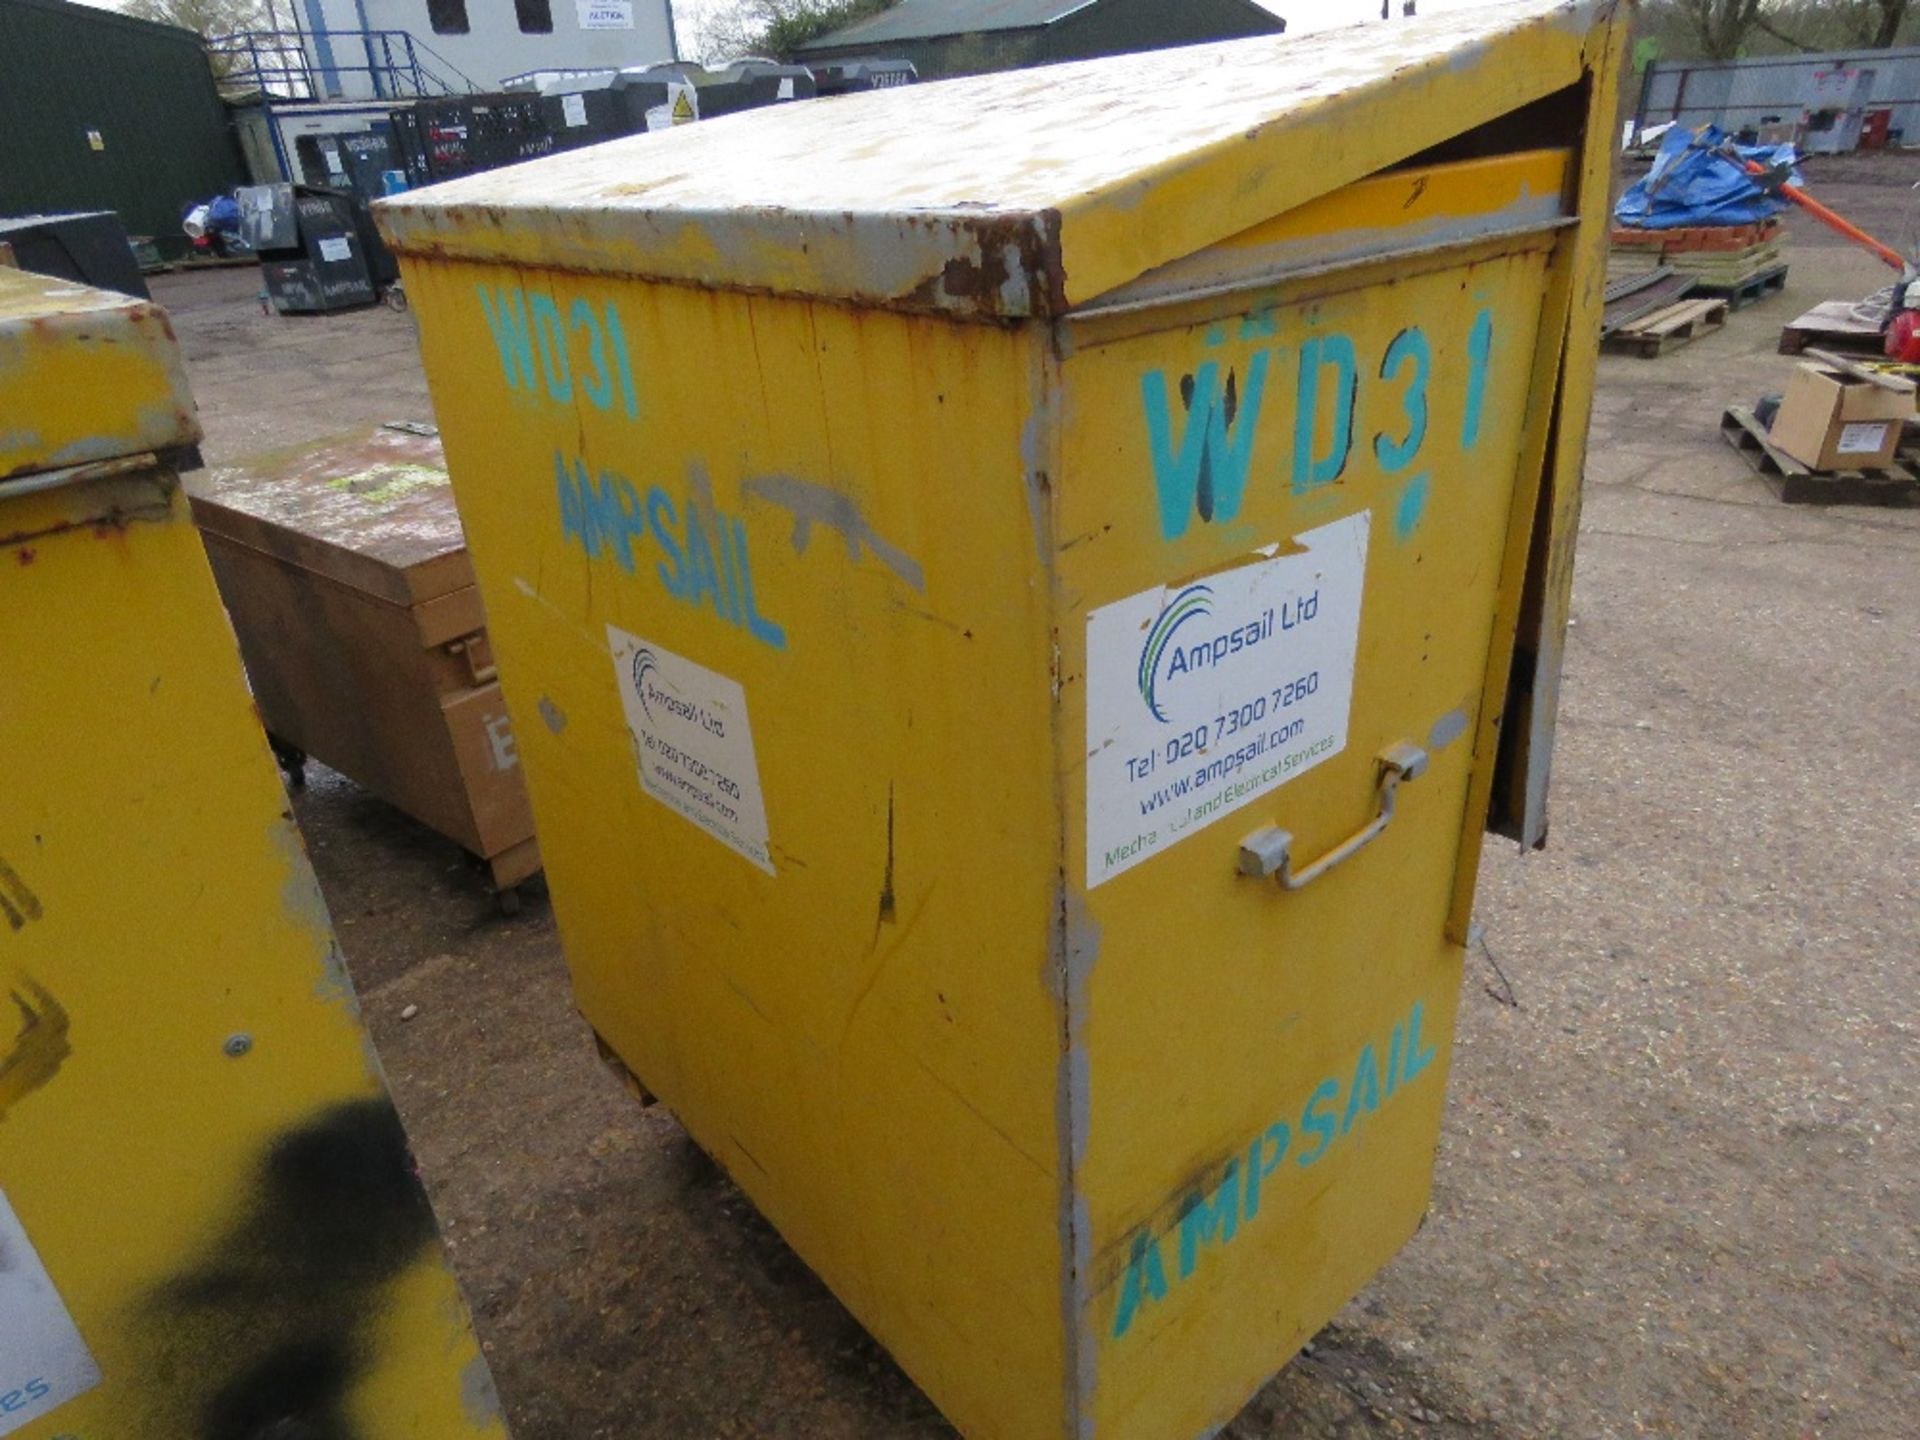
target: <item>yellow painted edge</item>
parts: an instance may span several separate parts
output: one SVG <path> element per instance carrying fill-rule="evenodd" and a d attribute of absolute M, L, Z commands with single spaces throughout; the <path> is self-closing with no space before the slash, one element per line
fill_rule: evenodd
<path fill-rule="evenodd" d="M 1105 309 L 1097 307 L 1057 317 L 1053 326 L 1063 353 L 1072 353 L 1167 329 L 1187 327 L 1245 313 L 1250 308 L 1262 309 L 1292 306 L 1513 254 L 1552 249 L 1558 232 L 1551 221 L 1529 232 L 1469 238 L 1411 255 L 1363 256 L 1304 273 L 1257 277 L 1246 284 L 1211 290 L 1188 297 L 1178 293 Z"/>
<path fill-rule="evenodd" d="M 1610 235 L 1619 77 L 1625 64 L 1626 24 L 1617 23 L 1604 34 L 1604 49 L 1596 59 L 1591 131 L 1581 179 L 1582 191 L 1594 199 L 1579 232 L 1579 287 L 1574 296 L 1567 356 L 1561 384 L 1556 444 L 1546 482 L 1551 488 L 1551 511 L 1536 658 L 1524 752 L 1527 762 L 1521 777 L 1526 787 L 1523 844 L 1534 845 L 1544 839 L 1547 777 L 1557 716 L 1564 639 L 1570 614 L 1575 542 L 1581 513 L 1588 431 L 1599 360 L 1599 332 L 1604 304 L 1605 256 Z"/>
<path fill-rule="evenodd" d="M 1248 248 L 1287 240 L 1336 236 L 1343 231 L 1400 228 L 1439 217 L 1466 218 L 1496 214 L 1529 195 L 1563 195 L 1572 156 L 1567 149 L 1545 148 L 1517 153 L 1434 164 L 1377 174 L 1218 242 L 1222 248 Z"/>
<path fill-rule="evenodd" d="M 1587 32 L 1577 12 L 1546 17 L 1494 39 L 1484 54 L 1453 55 L 1388 84 L 1332 95 L 1248 136 L 1231 171 L 1222 165 L 1218 146 L 1143 172 L 1118 189 L 1102 191 L 1060 207 L 1060 244 L 1068 305 L 1081 305 L 1167 262 L 1198 251 L 1378 172 L 1407 156 L 1579 82 L 1585 68 Z M 1616 25 L 1614 0 L 1601 0 L 1592 13 L 1601 29 Z"/>
<path fill-rule="evenodd" d="M 1504 713 L 1540 493 L 1549 486 L 1551 514 L 1545 563 L 1547 603 L 1541 633 L 1554 638 L 1556 693 L 1558 642 L 1566 626 L 1580 500 L 1580 472 L 1597 368 L 1606 243 L 1611 227 L 1611 179 L 1614 163 L 1614 117 L 1628 25 L 1617 14 L 1596 33 L 1575 206 L 1579 224 L 1559 238 L 1536 351 L 1529 406 L 1545 399 L 1530 416 L 1503 560 L 1499 602 L 1490 644 L 1446 937 L 1457 946 L 1467 944 L 1502 725 L 1515 718 Z M 1533 714 L 1538 714 L 1540 692 L 1537 678 Z"/>

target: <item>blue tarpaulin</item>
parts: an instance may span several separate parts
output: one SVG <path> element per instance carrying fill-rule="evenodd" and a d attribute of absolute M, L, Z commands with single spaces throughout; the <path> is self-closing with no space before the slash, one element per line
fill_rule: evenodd
<path fill-rule="evenodd" d="M 1660 229 L 1713 225 L 1740 225 L 1762 220 L 1786 208 L 1788 202 L 1776 195 L 1768 195 L 1742 167 L 1718 151 L 1730 148 L 1742 158 L 1768 166 L 1797 164 L 1798 156 L 1792 145 L 1764 146 L 1734 145 L 1724 131 L 1710 124 L 1695 132 L 1678 125 L 1664 133 L 1650 173 L 1625 190 L 1616 206 L 1615 217 L 1620 224 L 1637 228 Z M 1789 183 L 1800 184 L 1797 171 L 1788 175 Z"/>

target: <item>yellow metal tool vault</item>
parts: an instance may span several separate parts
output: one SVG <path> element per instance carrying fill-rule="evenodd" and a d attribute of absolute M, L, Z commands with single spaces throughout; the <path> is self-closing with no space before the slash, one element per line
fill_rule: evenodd
<path fill-rule="evenodd" d="M 167 317 L 153 304 L 0 268 L 0 751 L 8 768 L 0 800 L 0 1435 L 43 1440 L 173 1440 L 306 1435 L 352 1440 L 504 1436 L 492 1390 L 395 1112 L 367 1044 L 314 881 L 248 694 L 234 641 L 175 471 L 200 436 Z"/>
<path fill-rule="evenodd" d="M 1413 1232 L 1426 1206 L 1483 824 L 1539 839 L 1597 322 L 1622 18 L 1610 4 L 1526 2 L 1431 20 L 1057 67 L 738 117 L 439 186 L 382 207 L 417 308 L 437 414 L 490 617 L 582 1013 L 642 1085 L 665 1101 L 960 1427 L 976 1437 L 1187 1437 L 1221 1423 Z"/>

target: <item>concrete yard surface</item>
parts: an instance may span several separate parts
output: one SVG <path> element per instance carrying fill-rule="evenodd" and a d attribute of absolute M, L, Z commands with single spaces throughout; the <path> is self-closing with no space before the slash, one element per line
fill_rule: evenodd
<path fill-rule="evenodd" d="M 1224 1430 L 1234 1440 L 1292 1437 L 1913 1437 L 1920 1422 L 1920 1019 L 1920 508 L 1782 506 L 1717 435 L 1721 410 L 1782 388 L 1793 362 L 1773 353 L 1780 326 L 1820 299 L 1861 296 L 1892 272 L 1801 216 L 1792 217 L 1787 293 L 1733 314 L 1726 328 L 1656 360 L 1605 357 L 1596 408 L 1547 849 L 1526 855 L 1489 843 L 1431 1215 L 1398 1259 Z M 501 919 L 464 855 L 334 775 L 319 771 L 296 805 L 365 1009 L 520 1440 L 940 1436 L 946 1423 L 662 1109 L 642 1111 L 602 1065 L 570 1001 L 558 935 L 537 881 L 520 916 Z M 161 276 L 217 461 L 429 411 L 409 319 L 381 309 L 312 319 L 263 316 L 253 271 Z M 1891 155 L 1808 167 L 1814 191 L 1857 222 L 1900 244 L 1920 158 Z"/>

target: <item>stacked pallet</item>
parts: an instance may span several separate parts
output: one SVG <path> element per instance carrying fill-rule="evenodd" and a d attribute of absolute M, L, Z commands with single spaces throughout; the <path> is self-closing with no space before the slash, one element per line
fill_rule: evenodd
<path fill-rule="evenodd" d="M 1725 299 L 1706 298 L 1683 300 L 1627 322 L 1603 334 L 1603 349 L 1610 353 L 1632 354 L 1647 359 L 1657 358 L 1672 349 L 1723 327 L 1729 304 Z"/>
<path fill-rule="evenodd" d="M 1604 297 L 1601 332 L 1603 349 L 1610 353 L 1623 353 L 1651 359 L 1722 327 L 1729 306 L 1723 298 L 1690 299 L 1697 285 L 1693 278 L 1663 265 L 1655 270 L 1625 275 L 1609 274 Z"/>
<path fill-rule="evenodd" d="M 1735 309 L 1783 288 L 1788 267 L 1782 257 L 1780 220 L 1773 218 L 1758 222 L 1729 226 L 1702 226 L 1655 230 L 1622 226 L 1614 228 L 1608 263 L 1609 276 L 1627 276 L 1665 267 L 1695 280 L 1694 294 L 1725 299 Z"/>

